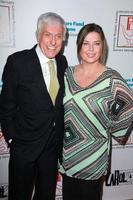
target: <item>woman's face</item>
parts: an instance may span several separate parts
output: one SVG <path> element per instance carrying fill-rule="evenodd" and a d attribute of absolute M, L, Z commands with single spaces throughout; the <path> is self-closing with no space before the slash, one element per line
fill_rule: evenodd
<path fill-rule="evenodd" d="M 87 63 L 91 64 L 98 63 L 99 63 L 100 58 L 102 53 L 103 46 L 103 42 L 102 41 L 99 33 L 95 32 L 90 32 L 85 38 L 82 45 L 80 52 L 81 61 Z"/>

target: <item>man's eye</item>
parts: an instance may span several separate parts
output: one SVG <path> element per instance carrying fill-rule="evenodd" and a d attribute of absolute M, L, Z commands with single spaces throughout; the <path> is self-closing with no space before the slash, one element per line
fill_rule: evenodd
<path fill-rule="evenodd" d="M 62 39 L 64 37 L 61 35 L 57 35 L 56 38 L 58 39 Z"/>
<path fill-rule="evenodd" d="M 44 36 L 49 37 L 51 35 L 48 33 L 44 33 Z"/>

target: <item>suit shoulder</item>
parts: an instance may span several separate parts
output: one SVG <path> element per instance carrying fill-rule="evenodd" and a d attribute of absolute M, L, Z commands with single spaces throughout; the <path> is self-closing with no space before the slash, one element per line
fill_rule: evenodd
<path fill-rule="evenodd" d="M 28 56 L 34 52 L 35 52 L 35 48 L 34 47 L 31 49 L 26 49 L 19 51 L 15 52 L 7 57 L 9 58 L 7 59 L 15 59 L 20 58 L 24 56 Z"/>
<path fill-rule="evenodd" d="M 66 57 L 63 55 L 59 53 L 56 57 L 57 62 L 64 63 L 62 64 L 66 67 L 64 68 L 68 67 L 68 63 Z"/>

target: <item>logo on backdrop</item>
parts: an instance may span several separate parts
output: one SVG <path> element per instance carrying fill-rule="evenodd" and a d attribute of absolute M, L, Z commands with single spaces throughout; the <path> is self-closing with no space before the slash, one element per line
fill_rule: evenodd
<path fill-rule="evenodd" d="M 133 89 L 133 78 L 128 78 L 127 80 L 126 78 L 127 83 L 129 86 L 130 87 Z"/>
<path fill-rule="evenodd" d="M 133 185 L 133 169 L 127 169 L 125 170 L 115 170 L 114 173 L 110 173 L 107 177 L 105 183 L 106 186 L 116 186 L 120 185 L 118 186 L 127 185 Z"/>
<path fill-rule="evenodd" d="M 8 185 L 6 184 L 0 184 L 0 199 L 5 200 L 7 200 L 8 192 Z"/>
<path fill-rule="evenodd" d="M 0 132 L 0 160 L 2 157 L 1 156 L 9 153 L 9 149 L 7 147 L 5 140 L 1 131 Z"/>
<path fill-rule="evenodd" d="M 129 51 L 133 52 L 133 11 L 117 11 L 116 14 L 115 24 L 114 33 L 114 41 L 113 50 L 116 51 Z"/>
<path fill-rule="evenodd" d="M 56 193 L 56 200 L 62 200 L 62 178 L 60 174 L 58 174 L 57 179 Z"/>
<path fill-rule="evenodd" d="M 84 21 L 69 21 L 67 22 L 66 23 L 66 24 L 69 36 L 77 36 L 77 35 L 79 31 L 84 25 Z"/>
<path fill-rule="evenodd" d="M 1 128 L 0 130 L 0 160 L 2 157 L 1 156 L 5 154 L 8 154 L 9 153 L 9 149 L 7 147 L 5 140 L 1 131 Z M 1 92 L 2 83 L 0 80 L 0 90 Z"/>

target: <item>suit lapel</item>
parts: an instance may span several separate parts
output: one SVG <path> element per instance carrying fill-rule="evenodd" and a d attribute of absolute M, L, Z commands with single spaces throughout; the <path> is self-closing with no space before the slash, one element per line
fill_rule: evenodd
<path fill-rule="evenodd" d="M 32 54 L 32 61 L 33 63 L 31 65 L 33 69 L 32 68 L 33 73 L 35 76 L 35 81 L 39 83 L 40 83 L 40 85 L 42 88 L 43 86 L 46 91 L 47 89 L 46 84 L 44 79 L 41 67 L 40 62 L 35 50 L 36 46 L 32 49 L 31 56 Z"/>

